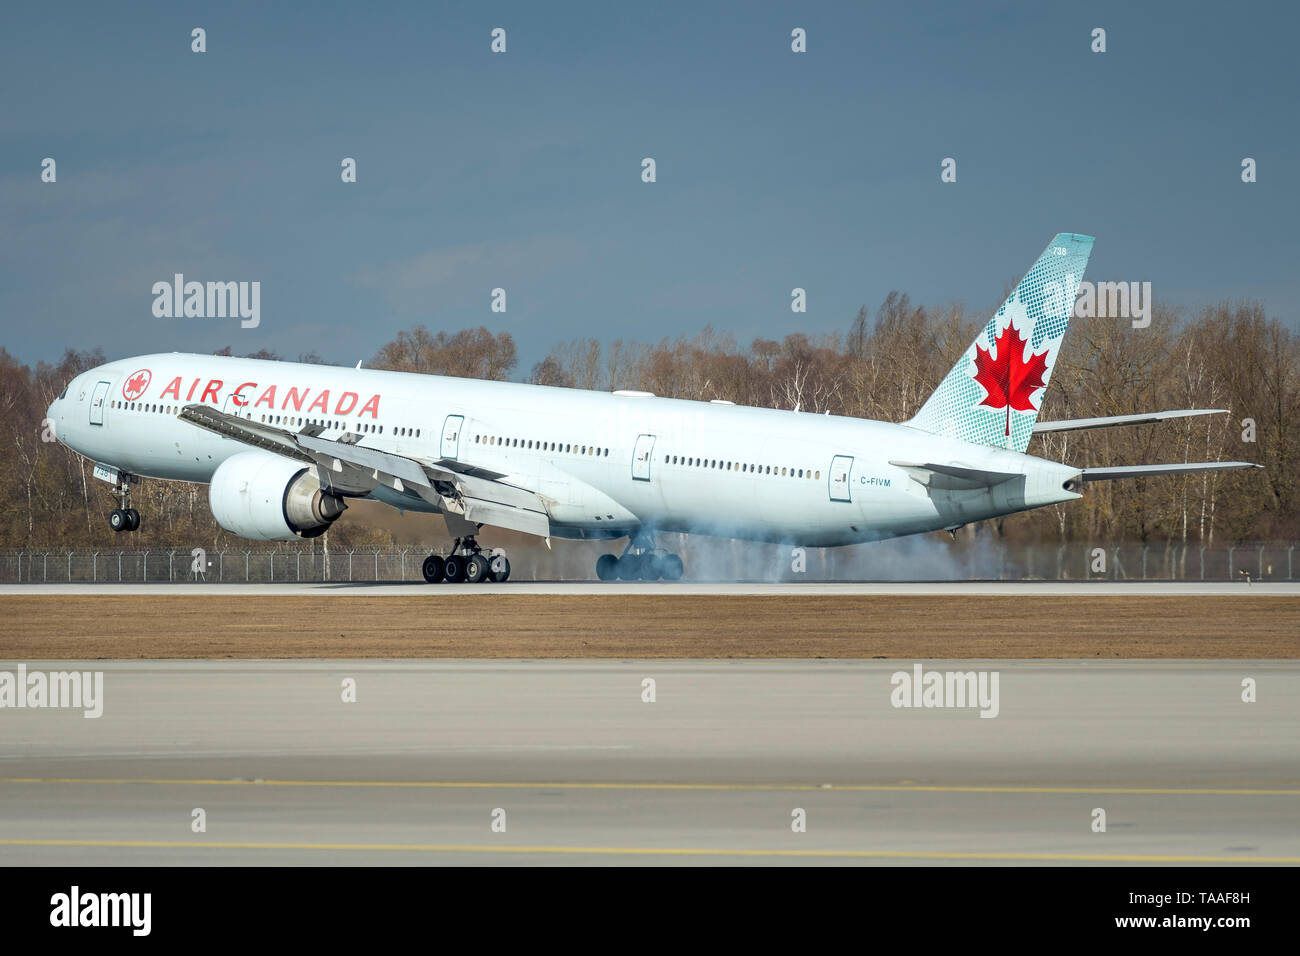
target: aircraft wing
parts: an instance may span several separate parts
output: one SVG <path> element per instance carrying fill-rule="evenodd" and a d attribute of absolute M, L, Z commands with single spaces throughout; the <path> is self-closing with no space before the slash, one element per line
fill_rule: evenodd
<path fill-rule="evenodd" d="M 1187 417 L 1214 414 L 1226 414 L 1228 410 L 1222 409 L 1186 409 L 1157 412 L 1104 417 L 1038 422 L 1033 425 L 1033 434 L 1052 432 L 1080 430 L 1154 423 L 1165 420 Z"/>
<path fill-rule="evenodd" d="M 912 479 L 928 489 L 950 491 L 990 488 L 1009 480 L 1024 476 L 1019 472 L 1001 472 L 969 468 L 961 466 L 927 463 L 912 463 L 900 461 L 891 461 L 888 463 L 906 471 Z"/>
<path fill-rule="evenodd" d="M 453 535 L 472 534 L 478 524 L 487 524 L 545 537 L 550 536 L 550 517 L 544 501 L 534 492 L 505 480 L 509 476 L 442 459 L 435 461 L 402 456 L 356 444 L 364 436 L 348 432 L 335 439 L 322 438 L 320 426 L 308 426 L 297 433 L 255 422 L 203 405 L 188 405 L 178 414 L 182 420 L 254 448 L 269 451 L 315 466 L 323 486 L 335 493 L 350 496 L 365 496 L 381 484 L 399 493 L 416 495 L 443 512 Z"/>
<path fill-rule="evenodd" d="M 1197 462 L 1087 468 L 1081 469 L 1081 477 L 1084 482 L 1151 476 L 1242 469 L 1258 469 L 1264 467 L 1258 464 L 1236 461 L 1228 462 Z"/>

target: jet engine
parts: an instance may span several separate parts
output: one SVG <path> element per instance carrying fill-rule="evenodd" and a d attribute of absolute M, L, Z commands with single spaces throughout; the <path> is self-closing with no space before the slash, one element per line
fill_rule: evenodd
<path fill-rule="evenodd" d="M 269 452 L 249 451 L 235 454 L 218 466 L 211 480 L 209 492 L 210 508 L 218 524 L 227 531 L 248 539 L 289 541 L 320 536 L 347 508 L 343 499 L 322 489 L 316 470 L 293 460 Z"/>

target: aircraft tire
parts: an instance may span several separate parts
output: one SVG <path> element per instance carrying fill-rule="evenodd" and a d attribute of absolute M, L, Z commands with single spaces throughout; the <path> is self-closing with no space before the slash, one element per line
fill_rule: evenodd
<path fill-rule="evenodd" d="M 655 581 L 664 576 L 664 557 L 658 554 L 648 553 L 642 557 L 640 573 L 641 578 L 648 581 Z"/>
<path fill-rule="evenodd" d="M 456 555 L 451 555 L 446 558 L 444 562 L 444 580 L 448 583 L 460 583 L 465 580 L 466 570 L 466 559 Z"/>
<path fill-rule="evenodd" d="M 619 559 L 614 554 L 604 554 L 596 561 L 596 574 L 599 580 L 604 581 L 612 581 L 617 579 L 619 575 L 618 569 L 619 563 Z"/>
<path fill-rule="evenodd" d="M 617 560 L 617 571 L 619 579 L 626 581 L 633 581 L 640 577 L 641 571 L 642 560 L 641 556 L 633 554 L 628 554 Z"/>
<path fill-rule="evenodd" d="M 475 584 L 486 580 L 490 575 L 490 569 L 487 559 L 480 554 L 473 554 L 465 561 L 465 583 Z"/>
<path fill-rule="evenodd" d="M 441 582 L 444 578 L 444 559 L 438 555 L 430 555 L 424 559 L 422 566 L 422 573 L 425 581 L 432 584 Z"/>

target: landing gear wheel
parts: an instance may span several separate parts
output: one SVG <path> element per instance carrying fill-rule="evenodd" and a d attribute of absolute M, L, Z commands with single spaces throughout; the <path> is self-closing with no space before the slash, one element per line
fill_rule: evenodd
<path fill-rule="evenodd" d="M 488 561 L 480 554 L 472 554 L 465 563 L 465 582 L 472 584 L 479 583 L 487 578 L 490 573 Z"/>
<path fill-rule="evenodd" d="M 125 510 L 128 517 L 128 531 L 135 531 L 139 529 L 141 522 L 139 511 L 133 508 L 129 508 Z"/>
<path fill-rule="evenodd" d="M 596 561 L 596 573 L 599 580 L 604 581 L 614 581 L 619 575 L 619 560 L 614 554 L 604 554 Z"/>
<path fill-rule="evenodd" d="M 511 568 L 510 563 L 505 554 L 495 554 L 489 562 L 491 580 L 497 583 L 503 583 L 508 580 Z"/>
<path fill-rule="evenodd" d="M 451 555 L 446 558 L 444 562 L 444 577 L 447 583 L 460 583 L 465 580 L 466 570 L 466 559 L 456 555 Z"/>
<path fill-rule="evenodd" d="M 625 582 L 635 580 L 641 575 L 642 556 L 633 554 L 627 554 L 618 560 L 617 565 L 618 577 Z"/>
<path fill-rule="evenodd" d="M 662 576 L 665 581 L 677 581 L 681 579 L 684 570 L 683 563 L 679 555 L 673 554 L 668 554 L 661 561 Z"/>
<path fill-rule="evenodd" d="M 663 556 L 653 553 L 648 553 L 642 556 L 640 575 L 644 580 L 651 581 L 657 580 L 663 576 Z"/>
<path fill-rule="evenodd" d="M 422 567 L 422 572 L 424 579 L 428 583 L 438 583 L 443 580 L 445 575 L 444 566 L 444 559 L 438 555 L 431 555 L 425 558 Z"/>
<path fill-rule="evenodd" d="M 130 529 L 130 519 L 126 509 L 115 509 L 110 512 L 109 521 L 110 526 L 114 532 L 122 532 Z"/>

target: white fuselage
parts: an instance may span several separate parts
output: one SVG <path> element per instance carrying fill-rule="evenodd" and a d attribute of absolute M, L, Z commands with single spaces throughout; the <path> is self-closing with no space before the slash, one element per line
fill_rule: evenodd
<path fill-rule="evenodd" d="M 59 441 L 96 462 L 145 477 L 207 483 L 223 460 L 249 448 L 176 417 L 185 405 L 203 404 L 294 433 L 309 422 L 325 425 L 324 439 L 359 433 L 358 444 L 431 464 L 443 461 L 505 476 L 501 480 L 535 492 L 548 504 L 552 533 L 564 537 L 617 538 L 640 530 L 699 533 L 818 546 L 833 546 L 939 529 L 1078 497 L 1062 486 L 1079 470 L 1031 456 L 947 438 L 902 425 L 810 413 L 493 381 L 171 352 L 115 361 L 79 375 L 49 410 Z M 927 462 L 1025 475 L 1013 489 L 934 494 L 890 461 Z M 434 511 L 421 497 L 380 488 L 371 497 L 410 510 Z"/>

